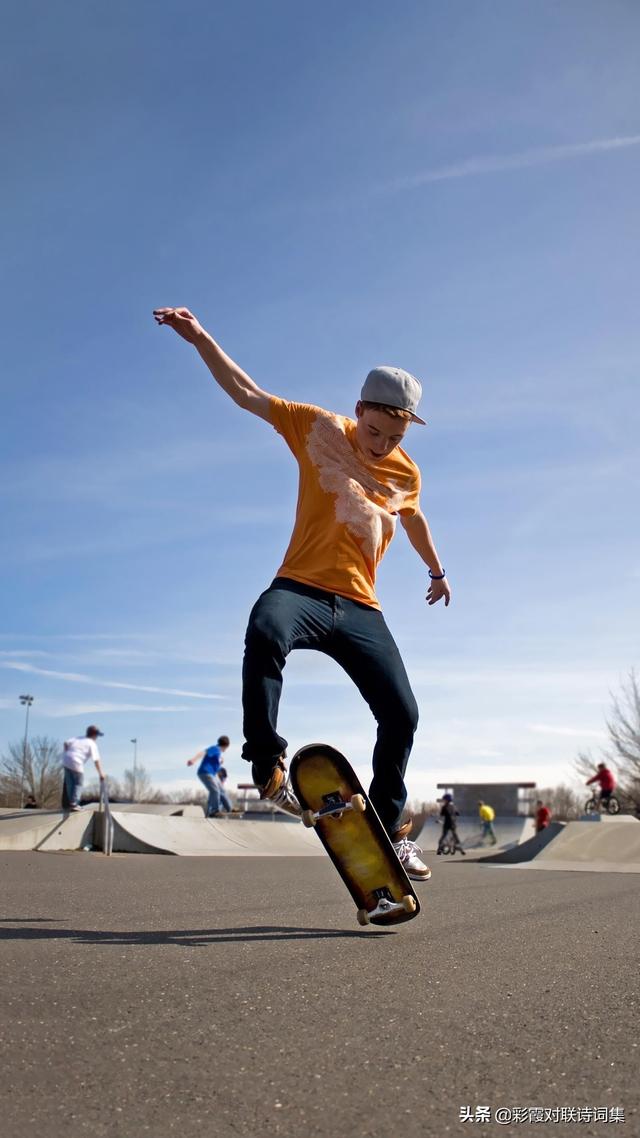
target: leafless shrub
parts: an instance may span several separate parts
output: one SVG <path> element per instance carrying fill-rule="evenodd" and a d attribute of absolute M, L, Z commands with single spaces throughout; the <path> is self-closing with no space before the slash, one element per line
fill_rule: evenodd
<path fill-rule="evenodd" d="M 0 804 L 9 807 L 20 807 L 24 773 L 24 799 L 32 795 L 38 807 L 50 807 L 60 804 L 62 776 L 60 759 L 61 751 L 60 742 L 47 736 L 35 736 L 25 744 L 24 740 L 7 744 L 7 749 L 0 759 Z"/>

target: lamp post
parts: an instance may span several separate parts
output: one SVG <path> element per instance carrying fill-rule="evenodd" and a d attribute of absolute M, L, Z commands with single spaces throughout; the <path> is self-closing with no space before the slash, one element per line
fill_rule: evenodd
<path fill-rule="evenodd" d="M 34 700 L 33 695 L 22 695 L 19 697 L 21 705 L 26 707 L 26 716 L 25 731 L 23 747 L 22 772 L 20 799 L 20 809 L 22 809 L 24 804 L 24 789 L 26 770 L 26 762 L 28 742 L 29 712 Z"/>
<path fill-rule="evenodd" d="M 136 801 L 137 785 L 137 737 L 130 740 L 134 746 L 133 769 L 133 788 L 132 797 L 134 802 Z"/>

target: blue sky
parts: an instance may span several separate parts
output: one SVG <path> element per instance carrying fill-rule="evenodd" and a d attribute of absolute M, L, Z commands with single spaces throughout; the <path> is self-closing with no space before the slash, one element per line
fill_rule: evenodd
<path fill-rule="evenodd" d="M 425 570 L 400 531 L 379 572 L 379 597 L 407 664 L 422 713 L 407 783 L 412 798 L 431 798 L 442 779 L 532 779 L 543 785 L 571 780 L 575 753 L 601 743 L 610 695 L 637 661 L 640 564 L 637 533 L 640 102 L 637 56 L 640 12 L 633 2 L 527 2 L 289 3 L 68 3 L 56 9 L 26 0 L 6 13 L 2 47 L 3 125 L 2 345 L 0 744 L 20 738 L 25 724 L 19 694 L 33 693 L 32 730 L 61 739 L 99 722 L 105 768 L 117 777 L 131 764 L 133 746 L 157 786 L 188 784 L 185 759 L 225 731 L 232 783 L 248 777 L 241 759 L 240 667 L 247 612 L 281 563 L 296 502 L 296 469 L 287 448 L 268 426 L 227 402 L 191 349 L 150 318 L 156 305 L 187 304 L 263 389 L 351 414 L 365 373 L 378 363 L 397 363 L 423 378 L 426 428 L 412 427 L 405 446 L 422 468 L 426 511 L 455 595 L 449 609 L 425 607 Z M 287 664 L 280 725 L 291 749 L 320 738 L 339 746 L 365 774 L 375 731 L 368 710 L 335 665 L 315 654 L 297 653 Z"/>

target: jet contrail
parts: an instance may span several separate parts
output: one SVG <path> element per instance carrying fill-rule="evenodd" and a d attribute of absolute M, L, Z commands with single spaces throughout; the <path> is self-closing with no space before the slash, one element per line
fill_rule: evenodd
<path fill-rule="evenodd" d="M 104 687 L 149 693 L 171 695 L 196 699 L 213 700 L 223 699 L 223 696 L 177 689 L 167 689 L 160 687 L 138 685 L 99 679 L 80 674 L 62 672 L 38 668 L 32 665 L 15 662 L 0 662 L 0 667 L 8 668 L 19 672 L 56 678 L 69 682 L 83 684 L 91 684 Z"/>
<path fill-rule="evenodd" d="M 382 189 L 386 191 L 395 191 L 411 189 L 430 183 L 540 165 L 580 157 L 628 148 L 640 145 L 640 134 L 572 144 L 534 148 L 509 155 L 481 156 L 473 157 L 454 164 L 432 169 L 388 183 Z"/>

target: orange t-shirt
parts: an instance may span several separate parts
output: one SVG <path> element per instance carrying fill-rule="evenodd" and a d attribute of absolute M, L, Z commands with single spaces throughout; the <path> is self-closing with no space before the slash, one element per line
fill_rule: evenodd
<path fill-rule="evenodd" d="M 299 468 L 299 489 L 295 524 L 291 540 L 278 574 L 380 609 L 375 593 L 376 570 L 394 534 L 397 515 L 413 516 L 419 509 L 420 474 L 416 465 L 399 446 L 378 463 L 367 463 L 356 446 L 356 421 L 310 405 L 290 402 L 272 396 L 270 403 L 270 419 L 274 427 L 284 438 L 297 460 Z"/>

